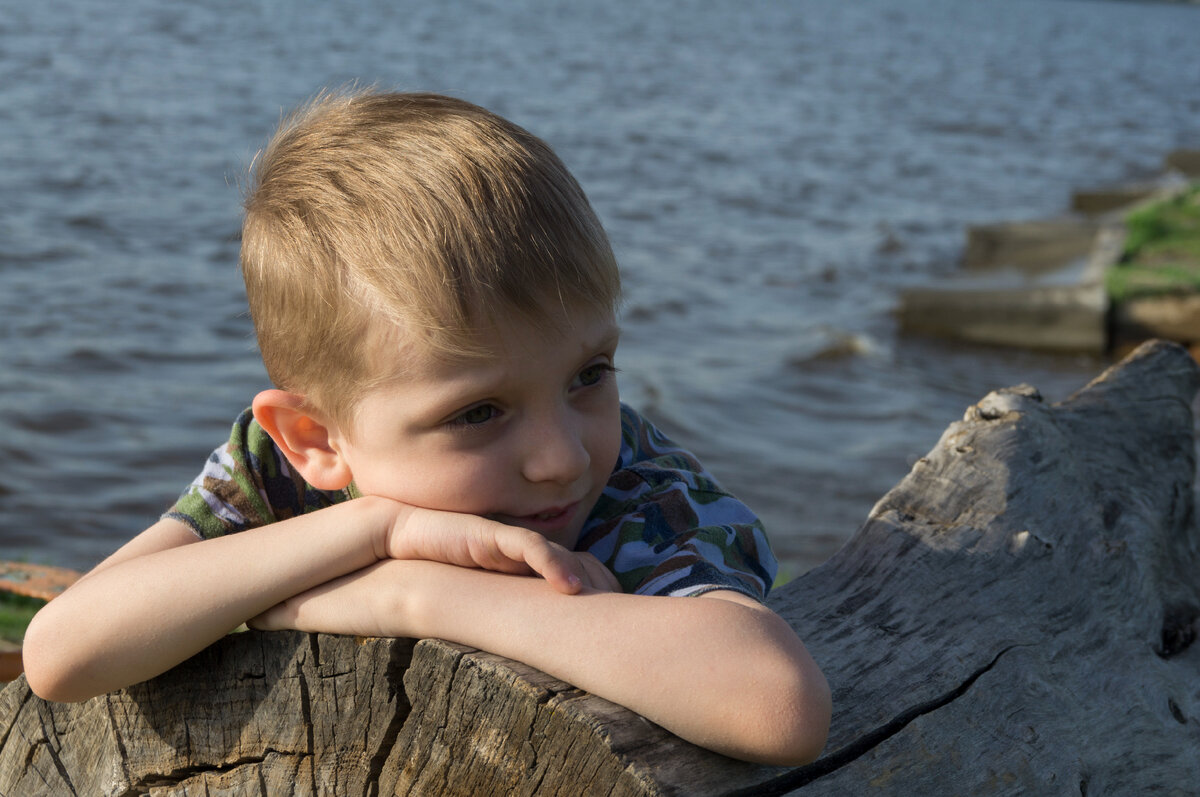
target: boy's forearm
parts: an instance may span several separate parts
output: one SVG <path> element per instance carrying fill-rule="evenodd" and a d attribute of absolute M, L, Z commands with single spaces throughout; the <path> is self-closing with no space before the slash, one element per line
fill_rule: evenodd
<path fill-rule="evenodd" d="M 738 758 L 790 765 L 815 758 L 824 744 L 829 720 L 829 693 L 822 674 L 790 628 L 772 612 L 737 594 L 722 593 L 723 597 L 665 598 L 588 591 L 579 595 L 558 594 L 543 581 L 426 562 L 384 561 L 289 602 L 272 620 L 280 625 L 328 632 L 445 638 L 520 660 L 586 690 L 630 708 L 692 742 Z"/>
<path fill-rule="evenodd" d="M 358 501 L 239 534 L 170 548 L 100 566 L 42 609 L 31 624 L 25 639 L 26 673 L 35 692 L 50 699 L 64 701 L 80 700 L 153 677 L 199 651 L 247 619 L 291 595 L 376 562 L 379 542 L 391 518 L 391 507 L 382 502 Z"/>
<path fill-rule="evenodd" d="M 79 700 L 155 676 L 205 647 L 234 627 L 289 598 L 388 557 L 437 560 L 516 573 L 536 572 L 561 591 L 574 592 L 589 581 L 588 563 L 536 533 L 467 514 L 426 510 L 383 498 L 366 497 L 244 532 L 200 543 L 184 524 L 165 519 L 141 534 L 40 611 L 25 636 L 26 670 L 30 685 L 39 696 L 61 701 Z"/>

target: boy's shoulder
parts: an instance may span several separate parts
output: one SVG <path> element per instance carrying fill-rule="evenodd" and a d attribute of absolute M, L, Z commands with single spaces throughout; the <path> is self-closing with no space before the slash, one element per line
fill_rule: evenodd
<path fill-rule="evenodd" d="M 699 495 L 710 494 L 726 495 L 722 487 L 691 452 L 677 444 L 639 412 L 626 404 L 621 403 L 622 444 L 618 464 L 609 485 L 632 489 L 638 480 L 650 486 L 659 486 L 673 482 L 684 484 L 690 491 Z"/>
<path fill-rule="evenodd" d="M 283 453 L 247 408 L 239 414 L 232 426 L 228 440 L 211 453 L 202 470 L 164 516 L 183 522 L 203 538 L 211 538 L 269 524 L 345 501 L 352 497 L 352 490 L 324 491 L 312 487 L 291 467 Z"/>
<path fill-rule="evenodd" d="M 592 553 L 614 572 L 626 592 L 666 595 L 692 595 L 716 589 L 734 590 L 762 601 L 774 580 L 777 565 L 760 520 L 744 503 L 722 488 L 691 453 L 681 448 L 634 409 L 622 404 L 622 448 L 619 461 L 582 534 L 578 549 Z"/>

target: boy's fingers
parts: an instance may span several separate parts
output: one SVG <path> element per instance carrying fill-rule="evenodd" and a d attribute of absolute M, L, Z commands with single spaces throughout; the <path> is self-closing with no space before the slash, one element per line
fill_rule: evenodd
<path fill-rule="evenodd" d="M 599 580 L 608 591 L 617 592 L 622 592 L 624 591 L 616 576 L 610 569 L 597 559 L 589 554 L 595 568 L 599 573 Z M 600 584 L 596 584 L 596 588 L 601 588 Z"/>
<path fill-rule="evenodd" d="M 585 583 L 585 571 L 573 553 L 557 543 L 551 542 L 535 532 L 521 529 L 520 556 L 530 570 L 543 578 L 556 590 L 568 594 L 577 593 Z"/>
<path fill-rule="evenodd" d="M 614 574 L 602 563 L 596 557 L 589 553 L 579 553 L 575 554 L 585 573 L 585 585 L 595 590 L 607 592 L 622 592 L 621 587 Z"/>
<path fill-rule="evenodd" d="M 422 559 L 518 575 L 538 575 L 560 592 L 573 595 L 594 578 L 575 553 L 531 530 L 482 517 L 414 508 L 409 508 L 389 542 L 388 553 L 392 559 Z"/>
<path fill-rule="evenodd" d="M 540 574 L 558 591 L 567 594 L 575 594 L 584 588 L 604 592 L 621 592 L 622 589 L 614 574 L 592 554 L 584 552 L 571 552 L 564 549 L 565 559 L 559 563 L 564 566 L 565 578 L 549 571 Z"/>

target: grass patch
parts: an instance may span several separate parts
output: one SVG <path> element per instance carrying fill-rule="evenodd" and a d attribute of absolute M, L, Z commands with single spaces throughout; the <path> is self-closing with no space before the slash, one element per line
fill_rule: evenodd
<path fill-rule="evenodd" d="M 1125 218 L 1128 234 L 1125 247 L 1126 258 L 1134 259 L 1148 250 L 1182 246 L 1194 252 L 1200 244 L 1200 184 L 1196 184 L 1174 198 L 1154 203 L 1131 213 Z"/>
<path fill-rule="evenodd" d="M 1127 237 L 1122 261 L 1106 275 L 1106 287 L 1111 298 L 1117 302 L 1151 296 L 1200 293 L 1200 184 L 1195 184 L 1174 198 L 1154 203 L 1131 213 L 1126 217 Z"/>
<path fill-rule="evenodd" d="M 1145 267 L 1121 265 L 1110 270 L 1106 276 L 1106 287 L 1111 298 L 1115 301 L 1119 301 L 1156 296 L 1173 295 L 1186 295 L 1200 292 L 1200 262 L 1196 263 L 1174 263 Z"/>
<path fill-rule="evenodd" d="M 21 642 L 28 624 L 36 612 L 44 605 L 43 601 L 37 599 L 5 592 L 0 592 L 0 639 L 17 643 Z"/>

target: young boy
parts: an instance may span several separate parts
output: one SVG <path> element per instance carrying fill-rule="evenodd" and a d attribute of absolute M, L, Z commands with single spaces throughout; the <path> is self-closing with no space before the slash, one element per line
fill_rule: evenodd
<path fill-rule="evenodd" d="M 39 612 L 24 639 L 29 686 L 46 700 L 77 701 L 153 677 L 189 657 L 237 626 L 379 636 L 439 637 L 509 656 L 634 710 L 690 741 L 734 757 L 782 765 L 815 759 L 825 744 L 831 703 L 824 677 L 788 625 L 761 604 L 776 568 L 757 518 L 719 487 L 696 461 L 618 400 L 614 369 L 620 279 L 604 232 L 577 183 L 545 144 L 517 126 L 468 103 L 434 95 L 357 93 L 322 96 L 287 120 L 258 161 L 246 205 L 241 263 L 262 356 L 275 388 L 261 392 L 188 490 L 164 516 Z"/>

